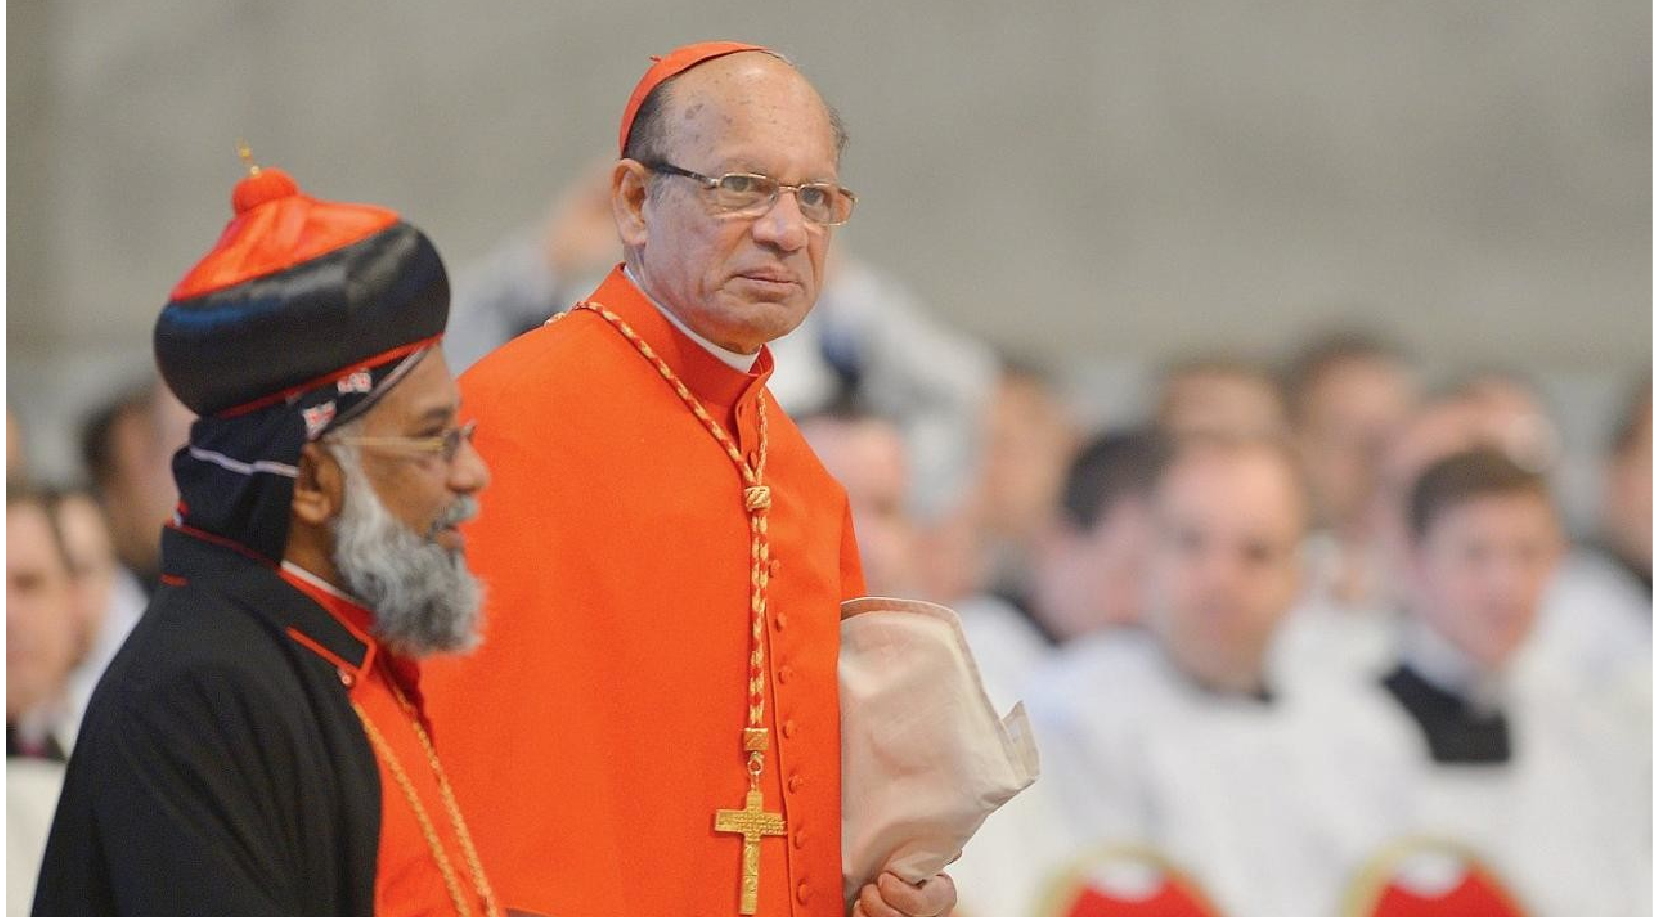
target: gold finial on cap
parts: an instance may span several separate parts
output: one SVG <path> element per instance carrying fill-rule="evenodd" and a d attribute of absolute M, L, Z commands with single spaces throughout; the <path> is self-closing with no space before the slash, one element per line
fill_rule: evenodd
<path fill-rule="evenodd" d="M 253 159 L 250 147 L 245 140 L 238 140 L 237 147 L 237 151 L 239 158 L 247 165 L 249 177 L 256 176 L 261 173 L 261 168 Z"/>

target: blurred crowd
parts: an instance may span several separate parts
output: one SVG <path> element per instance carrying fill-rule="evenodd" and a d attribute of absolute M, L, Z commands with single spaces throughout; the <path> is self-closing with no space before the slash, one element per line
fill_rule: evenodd
<path fill-rule="evenodd" d="M 934 600 L 958 610 L 992 701 L 1026 706 L 1042 749 L 1044 778 L 990 819 L 954 869 L 964 916 L 1208 914 L 1272 917 L 1373 913 L 1650 914 L 1652 398 L 1648 367 L 1624 367 L 1628 395 L 1602 456 L 1594 529 L 1571 538 L 1558 505 L 1556 471 L 1567 446 L 1538 391 L 1518 372 L 1457 367 L 1429 374 L 1396 345 L 1361 329 L 1316 336 L 1278 366 L 1220 352 L 1167 361 L 1135 421 L 1093 430 L 1048 368 L 1011 358 L 961 332 L 873 262 L 837 250 L 816 309 L 796 332 L 775 344 L 774 394 L 849 493 L 870 592 Z M 161 385 L 151 381 L 115 395 L 82 424 L 80 469 L 29 467 L 15 414 L 7 430 L 7 735 L 11 901 L 26 900 L 64 760 L 92 687 L 156 586 L 158 533 L 176 503 L 169 457 L 185 445 L 190 417 Z M 447 352 L 456 370 L 574 303 L 618 258 L 603 168 L 558 199 L 551 216 L 457 273 Z"/>

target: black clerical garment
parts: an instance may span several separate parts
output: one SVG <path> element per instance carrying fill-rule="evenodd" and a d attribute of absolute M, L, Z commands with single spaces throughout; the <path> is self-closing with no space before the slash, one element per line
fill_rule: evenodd
<path fill-rule="evenodd" d="M 376 757 L 349 702 L 338 668 L 292 636 L 298 632 L 345 662 L 360 663 L 365 647 L 335 618 L 281 578 L 276 569 L 231 546 L 169 527 L 163 538 L 163 579 L 149 609 L 110 666 L 94 694 L 70 762 L 39 879 L 33 915 L 194 915 L 228 917 L 373 914 L 382 796 Z"/>
<path fill-rule="evenodd" d="M 1382 679 L 1382 686 L 1402 707 L 1421 730 L 1431 758 L 1435 763 L 1445 765 L 1479 765 L 1496 766 L 1508 764 L 1513 756 L 1508 719 L 1500 711 L 1480 712 L 1464 699 L 1431 683 L 1407 663 L 1401 663 Z"/>

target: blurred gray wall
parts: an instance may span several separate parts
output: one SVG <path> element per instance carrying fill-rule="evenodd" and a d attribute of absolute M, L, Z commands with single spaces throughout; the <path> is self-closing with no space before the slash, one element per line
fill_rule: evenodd
<path fill-rule="evenodd" d="M 237 137 L 319 195 L 392 204 L 429 231 L 453 263 L 479 255 L 504 233 L 540 217 L 552 193 L 587 161 L 611 151 L 619 110 L 649 55 L 694 39 L 738 36 L 789 52 L 847 116 L 853 137 L 843 175 L 864 201 L 842 242 L 908 281 L 942 317 L 1020 353 L 1055 362 L 1144 361 L 1223 345 L 1266 356 L 1281 353 L 1311 329 L 1355 317 L 1392 331 L 1434 363 L 1508 362 L 1545 374 L 1628 374 L 1651 360 L 1651 5 L 1645 0 L 1391 0 L 1387 2 L 1056 2 L 1015 5 L 966 0 L 658 4 L 627 0 L 515 0 L 468 3 L 209 0 L 14 0 L 9 5 L 8 399 L 34 425 L 59 423 L 112 380 L 147 366 L 149 328 L 172 283 L 208 248 L 228 217 Z"/>

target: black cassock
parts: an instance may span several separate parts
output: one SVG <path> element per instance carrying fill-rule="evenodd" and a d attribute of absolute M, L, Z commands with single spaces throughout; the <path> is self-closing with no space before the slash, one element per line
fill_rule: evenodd
<path fill-rule="evenodd" d="M 362 662 L 365 647 L 326 611 L 284 581 L 272 566 L 175 528 L 163 533 L 164 584 L 98 686 L 79 733 L 46 850 L 33 910 L 35 917 L 66 915 L 238 915 L 365 915 L 372 915 L 380 823 L 381 789 L 376 760 L 335 666 L 290 636 L 296 630 L 352 665 Z"/>

